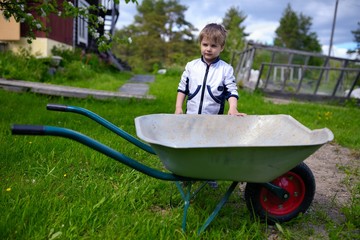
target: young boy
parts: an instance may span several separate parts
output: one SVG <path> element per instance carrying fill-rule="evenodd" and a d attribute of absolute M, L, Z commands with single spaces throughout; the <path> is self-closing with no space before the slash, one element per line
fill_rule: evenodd
<path fill-rule="evenodd" d="M 237 112 L 237 106 L 238 94 L 232 67 L 224 61 L 220 60 L 219 55 L 224 49 L 226 38 L 226 29 L 221 25 L 212 23 L 205 26 L 201 32 L 199 38 L 200 42 L 201 58 L 188 62 L 182 75 L 178 88 L 178 92 L 176 102 L 175 114 L 183 114 L 183 104 L 187 95 L 186 114 L 224 114 L 225 99 L 229 101 L 229 115 L 243 116 L 247 114 Z M 209 185 L 216 189 L 217 181 L 208 181 Z"/>
<path fill-rule="evenodd" d="M 228 114 L 231 115 L 243 116 L 247 114 L 237 112 L 237 106 L 238 94 L 232 67 L 224 61 L 220 60 L 219 55 L 223 51 L 225 44 L 227 32 L 223 26 L 214 22 L 205 26 L 200 33 L 199 39 L 200 41 L 201 58 L 188 62 L 182 75 L 178 88 L 175 114 L 182 114 L 184 101 L 187 95 L 186 110 L 187 114 L 224 114 L 225 99 L 229 101 L 229 109 Z"/>

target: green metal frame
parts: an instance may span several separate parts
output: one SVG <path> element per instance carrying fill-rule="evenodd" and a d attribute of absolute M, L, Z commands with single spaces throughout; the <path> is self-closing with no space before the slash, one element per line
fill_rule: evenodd
<path fill-rule="evenodd" d="M 182 224 L 182 228 L 185 233 L 186 227 L 187 213 L 189 206 L 190 208 L 191 199 L 197 195 L 200 191 L 202 189 L 206 186 L 207 182 L 207 181 L 203 183 L 192 193 L 191 191 L 193 183 L 191 180 L 190 182 L 186 182 L 186 186 L 183 188 L 181 183 L 177 182 L 176 181 L 176 185 L 180 193 L 182 198 L 184 201 L 184 210 Z M 213 211 L 204 223 L 198 230 L 198 234 L 200 234 L 206 230 L 206 229 L 218 214 L 219 212 L 225 204 L 231 195 L 238 183 L 234 181 L 230 186 L 226 192 Z"/>
<path fill-rule="evenodd" d="M 197 179 L 180 176 L 172 173 L 164 172 L 158 170 L 147 166 L 111 148 L 87 136 L 73 130 L 59 127 L 49 126 L 19 125 L 12 125 L 12 134 L 17 135 L 42 135 L 57 136 L 72 139 L 101 153 L 138 171 L 148 176 L 167 181 L 174 181 L 184 202 L 184 211 L 182 223 L 182 228 L 185 233 L 188 209 L 190 206 L 190 200 L 201 190 L 206 186 L 208 179 Z M 47 110 L 70 112 L 77 113 L 86 116 L 112 131 L 143 150 L 151 154 L 156 154 L 154 150 L 148 145 L 142 142 L 128 133 L 96 114 L 86 109 L 73 106 L 69 106 L 52 104 L 47 104 Z M 202 233 L 214 219 L 227 201 L 239 182 L 233 182 L 230 186 L 211 214 L 204 223 L 202 227 L 199 228 L 198 233 Z M 268 183 L 263 185 L 270 190 L 278 193 L 279 196 L 284 196 L 284 190 L 272 184 Z M 192 192 L 193 182 L 202 181 L 202 185 Z M 182 183 L 186 183 L 184 187 Z"/>
<path fill-rule="evenodd" d="M 57 111 L 70 112 L 80 114 L 85 116 L 91 119 L 105 127 L 123 138 L 128 141 L 147 152 L 155 155 L 156 154 L 154 150 L 148 145 L 142 142 L 134 137 L 130 134 L 119 128 L 117 126 L 98 115 L 86 109 L 74 106 L 70 106 L 54 104 L 47 104 L 47 110 Z"/>

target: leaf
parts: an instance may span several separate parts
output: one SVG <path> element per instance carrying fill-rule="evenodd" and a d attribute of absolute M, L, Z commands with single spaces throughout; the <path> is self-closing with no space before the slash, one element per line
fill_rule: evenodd
<path fill-rule="evenodd" d="M 49 240 L 53 240 L 61 236 L 63 234 L 61 233 L 63 232 L 59 231 L 55 233 L 50 236 Z"/>
<path fill-rule="evenodd" d="M 106 198 L 104 196 L 98 203 L 93 206 L 93 210 L 98 208 L 105 202 Z"/>
<path fill-rule="evenodd" d="M 277 228 L 279 231 L 280 232 L 283 234 L 284 234 L 284 231 L 282 227 L 279 223 L 277 223 L 275 224 Z"/>

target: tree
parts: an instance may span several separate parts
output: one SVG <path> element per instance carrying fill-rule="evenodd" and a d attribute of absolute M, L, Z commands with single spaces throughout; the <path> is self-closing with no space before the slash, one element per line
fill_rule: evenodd
<path fill-rule="evenodd" d="M 312 18 L 306 16 L 301 13 L 300 15 L 293 11 L 289 3 L 286 8 L 280 21 L 280 26 L 275 30 L 276 36 L 274 40 L 274 45 L 276 46 L 293 49 L 309 51 L 314 52 L 321 52 L 321 46 L 317 38 L 317 34 L 314 32 L 309 32 L 312 24 Z"/>
<path fill-rule="evenodd" d="M 237 51 L 241 51 L 244 46 L 244 40 L 247 35 L 248 37 L 248 34 L 244 32 L 245 28 L 242 24 L 245 20 L 247 16 L 241 11 L 240 11 L 238 7 L 231 7 L 226 13 L 224 18 L 223 19 L 223 24 L 225 28 L 228 32 L 226 45 L 225 49 L 222 54 L 222 57 L 225 61 L 230 62 L 232 61 L 232 54 Z"/>
<path fill-rule="evenodd" d="M 360 56 L 360 22 L 358 22 L 358 29 L 350 32 L 354 35 L 354 41 L 357 45 L 355 49 L 350 49 L 346 52 L 349 54 L 356 54 L 356 57 L 359 58 Z"/>
<path fill-rule="evenodd" d="M 131 44 L 123 44 L 114 46 L 113 52 L 123 59 L 130 63 L 131 66 L 139 71 L 154 71 L 159 68 L 173 64 L 184 64 L 184 60 L 189 56 L 193 56 L 195 47 L 195 38 L 192 33 L 195 29 L 192 24 L 186 21 L 184 12 L 187 10 L 187 7 L 180 4 L 178 0 L 160 0 L 156 1 L 150 0 L 144 0 L 137 8 L 138 13 L 134 18 L 134 23 L 116 32 L 116 36 L 122 36 L 131 40 Z"/>
<path fill-rule="evenodd" d="M 63 17 L 71 17 L 73 18 L 81 16 L 88 20 L 89 32 L 94 36 L 96 36 L 98 46 L 100 50 L 107 50 L 110 46 L 110 38 L 113 36 L 103 35 L 101 37 L 97 31 L 99 24 L 103 24 L 104 19 L 99 19 L 98 14 L 99 11 L 106 11 L 106 10 L 101 3 L 95 5 L 91 5 L 87 8 L 74 6 L 73 1 L 69 1 L 63 0 L 64 1 L 52 0 L 34 0 L 30 1 L 24 0 L 0 0 L 0 11 L 5 19 L 9 20 L 12 16 L 16 22 L 24 24 L 28 30 L 25 34 L 30 44 L 35 38 L 35 31 L 41 31 L 46 32 L 50 30 L 44 25 L 41 19 L 48 20 L 51 14 L 54 14 Z M 124 0 L 128 3 L 131 1 L 134 3 L 138 0 Z M 112 0 L 116 3 L 119 3 L 119 0 Z"/>
<path fill-rule="evenodd" d="M 322 50 L 321 46 L 317 38 L 317 34 L 314 32 L 310 32 L 310 28 L 312 24 L 311 19 L 311 17 L 304 16 L 301 12 L 299 19 L 299 35 L 300 39 L 299 44 L 299 49 L 302 50 L 314 52 L 321 52 Z"/>

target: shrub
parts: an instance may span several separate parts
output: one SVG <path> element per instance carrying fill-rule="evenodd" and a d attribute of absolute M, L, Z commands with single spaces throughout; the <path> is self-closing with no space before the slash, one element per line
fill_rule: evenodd
<path fill-rule="evenodd" d="M 166 70 L 166 76 L 173 76 L 179 78 L 180 81 L 180 78 L 184 70 L 184 66 L 172 66 L 170 67 Z"/>
<path fill-rule="evenodd" d="M 52 65 L 52 58 L 48 57 L 44 58 L 37 58 L 31 54 L 27 49 L 21 49 L 18 54 L 10 51 L 2 52 L 0 55 L 0 77 L 7 79 L 23 80 L 37 82 L 44 82 L 61 83 L 65 81 L 87 80 L 94 77 L 99 73 L 116 73 L 120 72 L 105 60 L 96 54 L 92 53 L 84 54 L 81 49 L 71 50 L 54 47 L 51 53 L 55 56 L 60 56 L 62 59 L 57 67 Z"/>
<path fill-rule="evenodd" d="M 49 60 L 49 58 L 39 59 L 31 55 L 28 50 L 22 49 L 19 53 L 14 53 L 10 51 L 3 52 L 0 56 L 0 75 L 2 78 L 11 79 L 21 80 L 36 81 L 43 82 L 48 76 L 48 68 L 46 64 Z"/>

